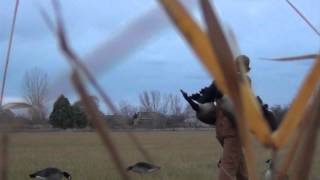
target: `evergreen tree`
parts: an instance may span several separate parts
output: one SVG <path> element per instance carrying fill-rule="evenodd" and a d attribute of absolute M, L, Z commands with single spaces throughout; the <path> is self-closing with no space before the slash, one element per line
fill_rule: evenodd
<path fill-rule="evenodd" d="M 87 117 L 85 111 L 84 113 L 84 109 L 80 106 L 79 107 L 79 103 L 75 103 L 72 107 L 73 111 L 73 119 L 74 127 L 79 128 L 83 128 L 87 127 L 88 123 Z"/>
<path fill-rule="evenodd" d="M 92 123 L 90 115 L 89 117 L 85 110 L 85 106 L 83 102 L 81 100 L 77 100 L 72 106 L 75 114 L 74 117 L 74 122 L 76 126 L 75 127 L 79 128 L 83 128 L 88 126 L 92 128 L 94 128 L 94 126 Z M 98 105 L 98 99 L 94 96 L 90 96 L 90 97 L 96 105 L 97 107 Z M 101 111 L 100 112 L 99 110 L 99 114 L 103 119 L 104 115 Z"/>
<path fill-rule="evenodd" d="M 66 129 L 67 128 L 71 128 L 74 126 L 73 119 L 74 121 L 73 114 L 73 109 L 68 99 L 63 95 L 61 95 L 56 101 L 54 104 L 53 110 L 50 115 L 49 120 L 50 124 L 52 124 L 54 128 L 55 127 Z"/>

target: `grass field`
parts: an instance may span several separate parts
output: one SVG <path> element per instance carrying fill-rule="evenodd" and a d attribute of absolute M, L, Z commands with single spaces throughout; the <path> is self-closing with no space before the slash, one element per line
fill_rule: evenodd
<path fill-rule="evenodd" d="M 10 165 L 9 180 L 21 180 L 28 179 L 28 174 L 39 169 L 50 166 L 55 166 L 70 172 L 75 180 L 91 180 L 120 179 L 104 147 L 95 133 L 73 132 L 55 132 L 53 133 L 18 133 L 11 136 L 10 157 Z M 135 133 L 145 147 L 150 153 L 154 161 L 161 166 L 161 170 L 152 174 L 147 174 L 142 176 L 130 173 L 133 179 L 194 180 L 208 180 L 216 179 L 218 171 L 217 165 L 221 151 L 221 147 L 215 139 L 215 133 L 212 131 L 186 131 L 184 132 L 137 132 Z M 126 165 L 143 160 L 141 154 L 135 149 L 133 145 L 128 139 L 126 133 L 120 132 L 114 132 L 112 136 L 123 158 Z M 264 150 L 261 146 L 255 145 L 255 149 L 257 153 L 258 162 L 257 167 L 261 176 L 265 167 L 264 161 L 270 156 L 270 152 Z M 319 159 L 316 159 L 315 167 L 312 174 L 313 180 L 320 176 L 319 167 Z M 318 148 L 317 154 L 320 153 Z"/>

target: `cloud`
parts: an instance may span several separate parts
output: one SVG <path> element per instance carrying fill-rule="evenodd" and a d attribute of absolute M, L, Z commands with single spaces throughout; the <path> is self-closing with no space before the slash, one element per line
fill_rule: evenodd
<path fill-rule="evenodd" d="M 211 79 L 205 69 L 184 39 L 162 11 L 157 2 L 148 0 L 134 1 L 94 0 L 90 1 L 67 0 L 69 1 L 61 1 L 68 34 L 72 46 L 81 56 L 94 61 L 87 61 L 93 72 L 97 77 L 99 81 L 114 100 L 127 99 L 137 102 L 137 94 L 143 90 L 150 89 L 176 93 L 181 88 L 194 92 L 210 83 Z M 255 1 L 251 0 L 218 0 L 214 2 L 223 22 L 235 32 L 242 53 L 248 54 L 252 61 L 252 68 L 251 76 L 254 81 L 256 93 L 262 96 L 268 103 L 277 104 L 286 104 L 290 102 L 302 81 L 302 76 L 306 74 L 312 63 L 310 62 L 279 63 L 260 61 L 259 57 L 275 57 L 318 52 L 320 45 L 317 37 L 284 1 L 272 0 Z M 69 67 L 56 45 L 55 37 L 48 31 L 35 5 L 41 4 L 52 17 L 52 10 L 49 1 L 36 0 L 32 1 L 21 1 L 20 11 L 18 15 L 12 60 L 9 66 L 9 77 L 6 95 L 14 97 L 21 95 L 21 82 L 24 72 L 28 69 L 36 66 L 47 71 L 54 87 L 51 94 L 59 94 L 65 89 L 71 89 L 67 71 Z M 2 57 L 6 48 L 10 21 L 13 9 L 14 1 L 10 0 L 1 0 L 0 5 L 0 53 Z M 320 18 L 318 9 L 320 5 L 318 0 L 302 1 L 292 0 L 319 29 Z M 197 4 L 192 4 L 192 12 L 197 21 L 203 26 L 202 14 Z M 72 90 L 69 96 L 74 96 Z"/>
<path fill-rule="evenodd" d="M 99 75 L 105 72 L 109 69 L 115 64 L 128 58 L 128 56 L 139 49 L 143 48 L 143 46 L 157 36 L 170 25 L 170 22 L 163 11 L 158 5 L 144 12 L 139 16 L 127 23 L 124 27 L 113 35 L 110 39 L 106 41 L 101 44 L 84 58 L 90 70 L 96 74 L 94 75 Z M 62 76 L 66 76 L 66 73 L 62 73 L 58 78 L 59 84 L 64 83 L 62 86 L 54 86 L 56 87 L 60 87 L 60 89 L 55 89 L 50 93 L 56 96 L 56 92 L 64 92 L 70 90 L 70 82 L 65 81 L 61 82 Z M 185 1 L 185 3 L 188 7 L 192 7 L 192 4 L 188 4 L 187 2 L 191 2 L 195 3 L 195 1 L 188 0 L 190 1 Z"/>

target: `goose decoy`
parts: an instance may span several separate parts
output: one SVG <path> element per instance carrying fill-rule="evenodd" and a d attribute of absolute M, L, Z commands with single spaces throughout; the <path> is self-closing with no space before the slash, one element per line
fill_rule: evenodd
<path fill-rule="evenodd" d="M 160 167 L 149 163 L 143 162 L 137 162 L 136 164 L 132 165 L 127 168 L 127 171 L 130 171 L 135 172 L 140 174 L 153 172 L 156 171 L 160 170 Z"/>
<path fill-rule="evenodd" d="M 265 161 L 267 168 L 267 169 L 264 174 L 265 180 L 270 180 L 274 179 L 273 176 L 277 176 L 278 175 L 277 172 L 274 171 L 272 159 L 269 159 Z M 286 174 L 283 178 L 283 180 L 289 180 L 288 174 L 287 176 Z"/>
<path fill-rule="evenodd" d="M 70 174 L 64 171 L 62 171 L 57 168 L 54 168 L 51 167 L 41 170 L 29 175 L 31 177 L 29 178 L 34 178 L 40 180 L 61 180 L 65 177 L 66 179 L 71 180 L 71 178 L 72 178 Z"/>

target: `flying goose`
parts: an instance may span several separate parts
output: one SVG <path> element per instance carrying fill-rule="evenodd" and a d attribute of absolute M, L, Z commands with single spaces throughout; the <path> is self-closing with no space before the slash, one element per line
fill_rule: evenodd
<path fill-rule="evenodd" d="M 65 177 L 66 179 L 71 180 L 72 178 L 70 174 L 66 172 L 62 171 L 57 168 L 49 167 L 50 168 L 46 168 L 42 170 L 41 170 L 29 175 L 31 177 L 29 178 L 34 178 L 40 180 L 61 180 Z"/>
<path fill-rule="evenodd" d="M 160 167 L 149 163 L 143 162 L 137 162 L 136 164 L 132 165 L 127 168 L 127 171 L 130 171 L 135 172 L 140 174 L 153 172 L 156 171 L 160 170 Z"/>

